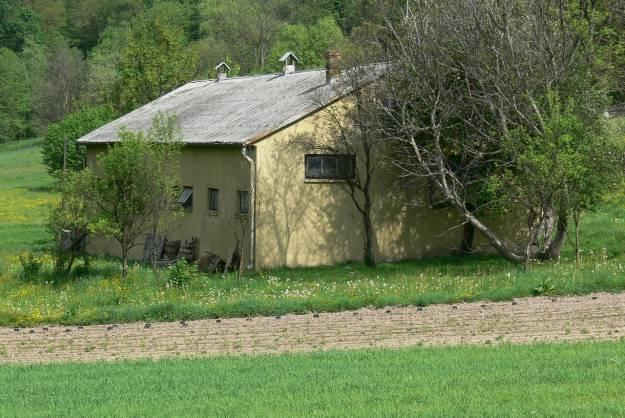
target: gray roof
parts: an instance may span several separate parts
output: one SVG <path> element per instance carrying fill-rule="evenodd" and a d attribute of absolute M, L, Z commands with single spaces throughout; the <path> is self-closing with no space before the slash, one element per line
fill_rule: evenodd
<path fill-rule="evenodd" d="M 191 144 L 245 144 L 263 137 L 300 119 L 341 97 L 336 87 L 338 82 L 334 80 L 330 84 L 326 83 L 326 70 L 315 70 L 298 72 L 285 75 L 277 74 L 258 76 L 229 78 L 221 81 L 211 80 L 191 82 L 89 133 L 77 141 L 82 144 L 106 143 L 116 141 L 119 129 L 124 127 L 134 131 L 148 131 L 155 115 L 159 112 L 177 115 L 180 123 L 184 142 Z"/>

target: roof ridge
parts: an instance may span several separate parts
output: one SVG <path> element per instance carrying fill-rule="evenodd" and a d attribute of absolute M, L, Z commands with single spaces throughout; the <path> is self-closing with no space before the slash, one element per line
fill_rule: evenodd
<path fill-rule="evenodd" d="M 283 76 L 285 74 L 281 72 L 277 72 L 275 73 L 258 74 L 252 75 L 248 75 L 229 77 L 219 81 L 219 82 L 236 80 L 267 77 Z M 310 69 L 300 70 L 293 73 L 287 74 L 289 76 L 307 73 L 316 72 L 326 71 L 326 68 L 320 68 L 316 69 Z M 192 80 L 187 83 L 214 82 L 217 80 L 215 79 L 195 79 L 197 80 Z"/>

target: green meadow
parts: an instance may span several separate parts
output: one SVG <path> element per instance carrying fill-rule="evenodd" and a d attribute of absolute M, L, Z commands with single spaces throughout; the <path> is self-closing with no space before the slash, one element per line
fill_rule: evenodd
<path fill-rule="evenodd" d="M 0 144 L 0 260 L 4 263 L 22 249 L 40 249 L 48 243 L 48 236 L 45 226 L 45 219 L 47 210 L 58 198 L 54 186 L 54 180 L 48 174 L 41 162 L 41 139 L 29 140 Z"/>

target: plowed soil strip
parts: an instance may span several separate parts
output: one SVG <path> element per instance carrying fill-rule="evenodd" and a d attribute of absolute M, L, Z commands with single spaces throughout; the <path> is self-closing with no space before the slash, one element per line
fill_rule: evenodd
<path fill-rule="evenodd" d="M 603 293 L 580 297 L 549 298 L 545 297 L 521 299 L 511 302 L 482 302 L 451 305 L 436 305 L 424 308 L 410 307 L 397 307 L 322 314 L 288 315 L 281 317 L 263 317 L 164 323 L 153 323 L 148 327 L 143 323 L 74 327 L 0 328 L 0 363 L 22 363 L 180 357 L 319 351 L 333 349 L 352 349 L 382 347 L 393 348 L 421 345 L 493 344 L 593 340 L 615 340 L 625 336 L 625 294 L 608 294 Z"/>

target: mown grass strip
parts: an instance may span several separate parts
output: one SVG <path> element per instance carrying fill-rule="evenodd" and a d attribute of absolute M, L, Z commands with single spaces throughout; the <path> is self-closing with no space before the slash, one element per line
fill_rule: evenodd
<path fill-rule="evenodd" d="M 265 417 L 426 416 L 620 416 L 625 414 L 622 384 L 625 380 L 625 342 L 548 345 L 482 347 L 424 348 L 272 356 L 83 364 L 68 364 L 0 367 L 0 416 L 261 416 Z"/>

